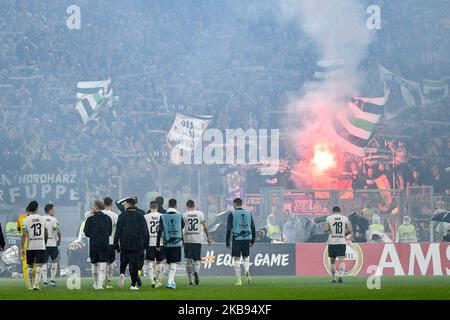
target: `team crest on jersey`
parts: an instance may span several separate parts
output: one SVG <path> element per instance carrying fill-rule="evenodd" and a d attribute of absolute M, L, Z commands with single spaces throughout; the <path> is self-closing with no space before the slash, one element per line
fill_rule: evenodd
<path fill-rule="evenodd" d="M 346 244 L 346 264 L 345 268 L 346 270 L 344 274 L 346 276 L 354 276 L 358 275 L 361 270 L 363 263 L 363 254 L 360 246 L 356 243 Z M 328 246 L 326 246 L 323 255 L 323 260 L 324 266 L 327 272 L 331 274 L 329 265 L 328 252 Z"/>

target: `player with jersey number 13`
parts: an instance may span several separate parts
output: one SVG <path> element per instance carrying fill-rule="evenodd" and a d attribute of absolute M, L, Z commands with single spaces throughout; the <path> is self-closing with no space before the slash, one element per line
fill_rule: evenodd
<path fill-rule="evenodd" d="M 22 243 L 24 247 L 22 249 L 26 254 L 26 261 L 28 265 L 27 271 L 28 273 L 28 290 L 40 291 L 39 283 L 42 273 L 42 267 L 46 259 L 46 245 L 48 238 L 48 234 L 45 217 L 38 214 L 38 205 L 35 201 L 35 205 L 28 216 L 23 220 L 22 229 Z M 33 265 L 36 265 L 35 276 L 33 280 Z"/>

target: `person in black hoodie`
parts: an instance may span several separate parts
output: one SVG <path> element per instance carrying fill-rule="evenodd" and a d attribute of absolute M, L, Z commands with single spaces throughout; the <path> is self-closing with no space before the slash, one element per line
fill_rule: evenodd
<path fill-rule="evenodd" d="M 119 287 L 123 287 L 125 270 L 128 264 L 131 278 L 131 285 L 130 290 L 138 290 L 142 284 L 140 280 L 139 273 L 143 266 L 145 261 L 144 250 L 149 248 L 149 234 L 146 222 L 144 217 L 145 213 L 143 210 L 136 208 L 137 198 L 135 197 L 128 197 L 115 202 L 121 213 L 118 218 L 114 242 L 114 246 L 115 250 L 120 251 L 120 272 Z"/>
<path fill-rule="evenodd" d="M 105 208 L 103 201 L 97 200 L 92 203 L 91 211 L 93 215 L 87 218 L 84 228 L 84 233 L 89 239 L 89 253 L 92 266 L 92 271 L 94 283 L 93 287 L 96 290 L 103 290 L 103 283 L 106 277 L 106 268 L 109 257 L 109 238 L 112 232 L 112 221 L 110 217 L 102 212 Z"/>
<path fill-rule="evenodd" d="M 119 209 L 121 213 L 125 213 L 126 211 L 125 205 L 124 205 L 127 200 L 127 199 L 134 200 L 135 204 L 134 203 L 135 207 L 134 207 L 136 211 L 144 216 L 146 213 L 145 211 L 141 209 L 136 206 L 137 202 L 137 198 L 136 196 L 134 197 L 129 197 L 121 199 L 117 201 L 116 200 L 116 205 Z M 124 257 L 120 261 L 120 268 L 119 266 L 120 271 L 119 286 L 123 287 L 124 275 L 128 264 L 128 260 Z M 137 285 L 139 288 L 142 284 L 141 277 L 140 279 L 141 274 L 145 261 L 145 259 L 139 264 L 138 271 Z"/>

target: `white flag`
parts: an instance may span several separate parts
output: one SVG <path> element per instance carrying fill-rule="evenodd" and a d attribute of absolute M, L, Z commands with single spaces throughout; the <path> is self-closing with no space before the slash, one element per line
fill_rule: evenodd
<path fill-rule="evenodd" d="M 193 151 L 195 147 L 200 140 L 212 117 L 191 117 L 178 113 L 177 112 L 175 120 L 167 136 L 168 140 L 173 146 L 185 151 Z"/>

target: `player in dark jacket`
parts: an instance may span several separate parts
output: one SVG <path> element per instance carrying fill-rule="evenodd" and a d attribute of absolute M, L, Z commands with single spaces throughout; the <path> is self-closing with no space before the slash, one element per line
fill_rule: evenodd
<path fill-rule="evenodd" d="M 92 271 L 94 282 L 93 286 L 95 290 L 103 290 L 103 283 L 106 277 L 106 267 L 109 260 L 109 238 L 112 233 L 112 221 L 110 217 L 102 212 L 105 208 L 102 200 L 95 200 L 91 208 L 93 215 L 87 218 L 84 228 L 84 233 L 89 239 L 89 251 L 92 267 Z"/>
<path fill-rule="evenodd" d="M 114 248 L 120 252 L 120 272 L 119 287 L 123 287 L 125 270 L 128 264 L 131 278 L 131 290 L 138 290 L 138 287 L 142 285 L 139 274 L 144 264 L 145 259 L 144 254 L 144 250 L 148 248 L 149 242 L 149 234 L 146 222 L 144 216 L 145 212 L 143 210 L 136 208 L 137 199 L 129 197 L 117 201 L 116 204 L 121 212 L 118 218 L 114 242 Z"/>

